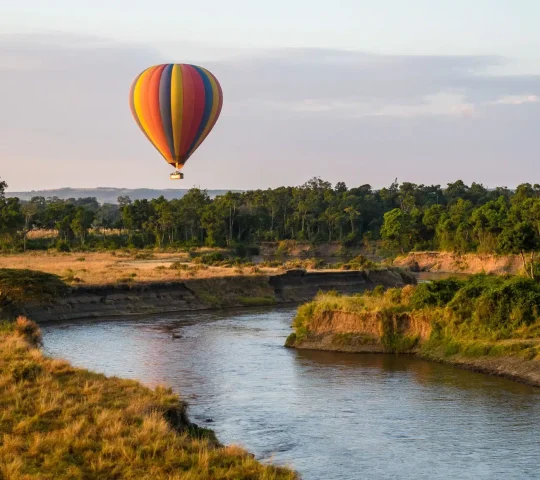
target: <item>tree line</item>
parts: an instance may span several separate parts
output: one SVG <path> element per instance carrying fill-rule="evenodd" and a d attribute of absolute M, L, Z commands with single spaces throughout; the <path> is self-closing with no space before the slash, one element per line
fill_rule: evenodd
<path fill-rule="evenodd" d="M 445 186 L 393 182 L 389 187 L 376 190 L 368 184 L 349 188 L 342 181 L 334 185 L 319 178 L 313 178 L 301 186 L 249 191 L 238 193 L 229 192 L 211 199 L 205 190 L 194 188 L 181 198 L 168 201 L 162 197 L 151 200 L 132 200 L 127 197 L 119 197 L 117 204 L 99 204 L 95 198 L 66 199 L 35 197 L 28 201 L 5 197 L 6 182 L 0 182 L 0 231 L 3 248 L 18 249 L 51 247 L 51 241 L 63 248 L 76 247 L 106 247 L 185 246 L 194 245 L 227 246 L 254 244 L 266 241 L 296 240 L 317 243 L 337 241 L 348 247 L 376 242 L 388 254 L 405 253 L 412 250 L 442 250 L 459 252 L 508 253 L 534 252 L 540 242 L 540 185 L 525 183 L 512 190 L 505 187 L 489 189 L 476 182 L 469 186 L 460 180 Z M 27 240 L 31 230 L 54 230 L 57 234 L 55 239 L 40 242 Z"/>

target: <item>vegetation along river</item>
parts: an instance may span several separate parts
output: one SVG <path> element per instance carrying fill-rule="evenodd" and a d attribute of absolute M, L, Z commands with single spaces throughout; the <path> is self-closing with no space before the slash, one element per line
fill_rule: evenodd
<path fill-rule="evenodd" d="M 189 413 L 191 421 L 214 429 L 222 442 L 241 444 L 262 459 L 293 466 L 306 479 L 491 479 L 495 478 L 516 479 L 540 478 L 540 389 L 501 379 L 404 356 L 356 354 L 290 350 L 283 347 L 295 309 L 270 309 L 166 315 L 133 319 L 114 319 L 43 324 L 45 349 L 51 355 L 65 358 L 75 364 L 111 375 L 138 379 L 149 385 L 166 383 L 182 394 L 190 404 Z"/>

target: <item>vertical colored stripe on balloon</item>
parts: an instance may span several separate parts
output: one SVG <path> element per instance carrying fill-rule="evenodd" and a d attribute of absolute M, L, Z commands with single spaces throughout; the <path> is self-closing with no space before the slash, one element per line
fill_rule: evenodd
<path fill-rule="evenodd" d="M 157 65 L 144 71 L 135 85 L 133 98 L 135 110 L 140 123 L 143 130 L 150 140 L 162 155 L 166 158 L 165 154 L 156 138 L 154 131 L 148 98 L 150 94 L 149 91 L 149 84 L 153 74 L 158 67 Z"/>
<path fill-rule="evenodd" d="M 143 127 L 137 113 L 135 106 L 135 90 L 139 80 L 144 73 L 143 71 L 141 74 L 139 74 L 133 83 L 130 90 L 129 99 L 130 107 L 133 117 L 137 124 L 140 129 L 151 144 L 157 149 L 157 147 Z"/>
<path fill-rule="evenodd" d="M 194 68 L 199 75 L 202 81 L 204 90 L 204 99 L 203 103 L 204 107 L 203 112 L 199 126 L 195 134 L 192 142 L 188 150 L 188 155 L 191 155 L 199 141 L 207 127 L 212 112 L 212 108 L 214 100 L 212 84 L 208 76 L 204 70 L 199 67 L 194 66 Z"/>
<path fill-rule="evenodd" d="M 166 65 L 160 65 L 152 74 L 148 86 L 148 94 L 147 98 L 151 120 L 153 135 L 160 150 L 168 162 L 172 162 L 172 156 L 168 146 L 167 140 L 165 134 L 160 111 L 160 83 L 161 77 Z"/>
<path fill-rule="evenodd" d="M 180 153 L 181 163 L 185 161 L 184 155 L 187 153 L 187 149 L 189 145 L 189 138 L 188 138 L 193 118 L 194 108 L 194 96 L 195 98 L 194 84 L 189 66 L 187 65 L 181 65 L 183 85 L 183 102 L 182 117 Z"/>
<path fill-rule="evenodd" d="M 221 101 L 220 88 L 218 83 L 214 76 L 210 72 L 203 68 L 201 68 L 210 84 L 211 88 L 210 92 L 211 98 L 211 109 L 208 117 L 205 122 L 205 127 L 201 134 L 197 139 L 196 142 L 191 149 L 189 153 L 191 155 L 200 145 L 208 135 L 217 121 L 221 108 Z"/>
<path fill-rule="evenodd" d="M 214 75 L 212 73 L 208 72 L 208 74 L 213 80 L 217 88 L 218 102 L 217 108 L 215 116 L 212 121 L 212 123 L 210 129 L 211 130 L 216 123 L 221 113 L 222 108 L 223 104 L 223 95 L 222 91 L 221 86 Z"/>
<path fill-rule="evenodd" d="M 182 129 L 183 94 L 183 88 L 182 71 L 180 65 L 175 64 L 173 66 L 171 78 L 171 113 L 172 127 L 174 146 L 174 154 L 175 162 L 180 162 L 180 148 Z"/>
<path fill-rule="evenodd" d="M 173 65 L 171 64 L 166 66 L 162 72 L 159 85 L 159 96 L 160 116 L 164 134 L 170 154 L 171 161 L 175 162 L 175 153 L 171 114 L 171 77 Z"/>
<path fill-rule="evenodd" d="M 201 124 L 204 114 L 206 101 L 205 96 L 205 88 L 203 80 L 200 73 L 195 67 L 190 65 L 189 67 L 194 85 L 194 101 L 193 116 L 188 136 L 188 142 L 186 148 L 185 157 L 186 155 L 185 161 L 189 156 L 190 149 L 193 145 Z"/>

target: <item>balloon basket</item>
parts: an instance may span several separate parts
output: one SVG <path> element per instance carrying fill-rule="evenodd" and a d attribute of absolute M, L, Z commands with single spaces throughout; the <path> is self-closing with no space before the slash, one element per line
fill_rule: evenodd
<path fill-rule="evenodd" d="M 179 180 L 184 178 L 184 177 L 183 173 L 176 171 L 178 172 L 171 173 L 170 175 L 170 179 L 173 180 Z"/>

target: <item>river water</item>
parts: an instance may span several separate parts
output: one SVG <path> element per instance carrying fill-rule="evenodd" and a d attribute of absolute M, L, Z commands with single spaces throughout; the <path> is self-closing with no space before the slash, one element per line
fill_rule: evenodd
<path fill-rule="evenodd" d="M 352 354 L 291 350 L 283 347 L 295 309 L 273 308 L 236 311 L 170 314 L 134 319 L 112 319 L 44 324 L 42 328 L 46 351 L 51 355 L 65 358 L 77 365 L 108 374 L 137 379 L 149 385 L 168 383 L 188 401 L 191 421 L 214 429 L 222 442 L 240 444 L 263 460 L 291 466 L 301 473 L 303 479 L 525 479 L 540 478 L 540 390 L 513 382 L 403 356 Z M 173 332 L 183 338 L 173 338 Z"/>

